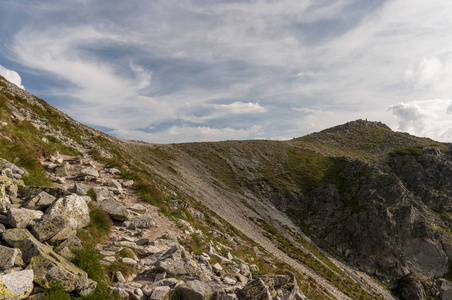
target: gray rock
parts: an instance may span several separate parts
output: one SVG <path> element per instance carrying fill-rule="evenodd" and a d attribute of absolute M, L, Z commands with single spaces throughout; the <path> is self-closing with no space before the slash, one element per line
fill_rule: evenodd
<path fill-rule="evenodd" d="M 70 261 L 74 258 L 75 258 L 75 254 L 66 246 L 65 247 L 58 251 L 57 253 L 61 256 Z"/>
<path fill-rule="evenodd" d="M 17 256 L 22 254 L 20 250 L 16 248 L 11 248 L 3 246 L 0 245 L 0 270 L 4 270 L 10 268 L 12 268 L 15 264 L 15 263 Z"/>
<path fill-rule="evenodd" d="M 111 192 L 105 187 L 95 187 L 93 188 L 96 195 L 96 200 L 99 201 L 103 201 L 103 200 L 111 198 L 112 196 Z"/>
<path fill-rule="evenodd" d="M 121 261 L 125 264 L 132 266 L 137 266 L 138 262 L 137 264 L 137 261 L 131 258 L 125 257 L 126 258 L 122 258 Z"/>
<path fill-rule="evenodd" d="M 244 276 L 248 276 L 250 273 L 250 267 L 246 264 L 243 263 L 239 265 L 240 273 Z"/>
<path fill-rule="evenodd" d="M 442 300 L 451 300 L 452 298 L 452 283 L 444 279 L 437 279 L 434 284 L 434 288 L 435 296 L 439 297 Z"/>
<path fill-rule="evenodd" d="M 29 296 L 33 289 L 33 284 L 34 274 L 33 270 L 27 270 L 23 271 L 15 272 L 0 276 L 0 299 L 24 299 Z"/>
<path fill-rule="evenodd" d="M 426 296 L 423 284 L 422 284 L 421 280 L 415 277 L 410 277 L 408 280 L 409 282 L 403 286 L 402 295 L 403 299 L 418 300 L 422 300 L 426 298 Z"/>
<path fill-rule="evenodd" d="M 223 269 L 219 263 L 215 263 L 217 264 L 212 265 L 212 269 L 215 274 L 217 274 L 221 272 L 222 270 L 223 272 Z"/>
<path fill-rule="evenodd" d="M 115 168 L 110 168 L 106 171 L 109 173 L 113 175 L 119 175 L 121 174 L 120 170 L 119 170 Z"/>
<path fill-rule="evenodd" d="M 115 274 L 116 278 L 118 282 L 126 282 L 126 281 L 123 275 L 120 271 L 117 271 Z"/>
<path fill-rule="evenodd" d="M 17 174 L 22 176 L 23 175 L 27 172 L 26 171 L 12 163 L 7 161 L 8 160 L 1 159 L 0 162 L 1 168 L 4 169 L 9 168 L 13 174 Z"/>
<path fill-rule="evenodd" d="M 273 288 L 266 285 L 262 279 L 259 278 L 249 282 L 243 289 L 237 292 L 237 296 L 239 300 L 271 300 L 273 299 L 272 295 L 277 293 L 276 292 Z"/>
<path fill-rule="evenodd" d="M 176 289 L 180 294 L 184 300 L 200 300 L 221 299 L 225 299 L 222 297 L 226 297 L 226 293 L 220 284 L 213 282 L 208 282 L 195 280 L 193 281 L 189 281 L 177 287 Z"/>
<path fill-rule="evenodd" d="M 71 195 L 61 198 L 54 202 L 54 204 L 46 210 L 46 214 L 53 216 L 61 216 L 67 222 L 67 226 L 76 229 L 80 229 L 88 225 L 90 221 L 89 213 L 89 209 L 84 197 L 75 194 L 71 194 Z"/>
<path fill-rule="evenodd" d="M 135 225 L 136 228 L 148 228 L 154 226 L 155 226 L 155 220 L 151 216 L 147 214 L 144 214 L 139 216 L 133 217 L 130 221 L 131 223 Z"/>
<path fill-rule="evenodd" d="M 58 177 L 67 177 L 69 173 L 70 165 L 68 162 L 65 162 L 55 167 L 55 175 Z"/>
<path fill-rule="evenodd" d="M 53 203 L 56 199 L 57 198 L 53 196 L 42 190 L 39 194 L 32 198 L 27 202 L 25 203 L 24 207 L 29 209 L 36 210 L 44 210 L 48 207 L 53 204 Z"/>
<path fill-rule="evenodd" d="M 69 227 L 65 227 L 56 234 L 50 239 L 50 242 L 55 244 L 56 243 L 60 243 L 75 236 L 76 236 L 76 230 L 73 228 Z"/>
<path fill-rule="evenodd" d="M 7 229 L 3 234 L 3 240 L 12 246 L 22 249 L 24 261 L 28 263 L 27 270 L 33 270 L 34 274 L 34 282 L 45 288 L 49 288 L 49 282 L 57 282 L 61 284 L 66 291 L 75 291 L 83 296 L 90 294 L 98 284 L 87 277 L 86 273 L 53 251 L 52 247 L 39 242 L 27 229 Z"/>
<path fill-rule="evenodd" d="M 125 180 L 122 184 L 122 186 L 127 188 L 128 187 L 132 187 L 134 185 L 134 181 L 132 180 Z"/>
<path fill-rule="evenodd" d="M 109 214 L 111 218 L 120 221 L 126 221 L 130 219 L 130 214 L 128 211 L 122 204 L 118 203 L 112 199 L 107 199 L 101 202 L 100 201 L 99 207 L 104 210 Z"/>
<path fill-rule="evenodd" d="M 116 194 L 122 193 L 123 191 L 121 183 L 119 183 L 119 182 L 115 180 L 111 180 L 108 184 L 108 185 L 112 191 Z"/>
<path fill-rule="evenodd" d="M 155 288 L 152 293 L 148 299 L 151 300 L 160 300 L 165 299 L 165 298 L 169 293 L 171 289 L 170 287 L 166 286 L 161 286 Z"/>
<path fill-rule="evenodd" d="M 127 299 L 129 297 L 129 293 L 123 289 L 121 288 L 115 287 L 111 287 L 111 290 L 114 295 L 118 295 L 119 296 L 123 299 Z"/>
<path fill-rule="evenodd" d="M 153 289 L 157 287 L 164 286 L 168 286 L 172 288 L 179 282 L 179 280 L 175 278 L 166 278 L 154 282 L 150 287 Z"/>
<path fill-rule="evenodd" d="M 228 285 L 234 285 L 238 282 L 237 281 L 227 276 L 226 275 L 223 279 L 223 282 Z"/>
<path fill-rule="evenodd" d="M 95 177 L 95 178 L 99 177 L 99 174 L 97 170 L 90 168 L 85 168 L 80 171 L 80 176 L 83 177 L 88 176 Z"/>
<path fill-rule="evenodd" d="M 31 232 L 38 240 L 42 242 L 48 240 L 60 232 L 66 227 L 67 223 L 63 217 L 59 215 L 45 215 L 37 224 L 33 226 Z"/>
<path fill-rule="evenodd" d="M 29 264 L 26 269 L 34 271 L 34 281 L 44 288 L 50 288 L 49 284 L 52 282 L 56 282 L 62 285 L 64 289 L 69 292 L 75 291 L 82 296 L 87 296 L 96 288 L 97 283 L 89 278 L 85 272 L 74 265 L 61 256 L 51 251 L 47 251 L 42 247 L 38 247 L 30 260 Z"/>
<path fill-rule="evenodd" d="M 81 183 L 75 183 L 73 189 L 74 193 L 78 194 L 79 195 L 83 195 L 81 196 L 87 195 L 88 192 L 91 187 L 88 185 Z"/>
<path fill-rule="evenodd" d="M 212 253 L 211 256 L 217 260 L 220 264 L 227 265 L 232 263 L 232 261 L 224 257 L 214 253 Z"/>
<path fill-rule="evenodd" d="M 33 210 L 22 208 L 15 208 L 11 207 L 8 211 L 7 213 L 8 221 L 10 225 L 16 228 L 25 228 L 29 226 L 32 226 L 36 224 L 36 222 L 40 220 L 44 214 L 40 211 Z"/>
<path fill-rule="evenodd" d="M 140 204 L 136 203 L 129 207 L 128 208 L 133 211 L 140 213 L 142 213 L 146 211 L 146 207 Z"/>

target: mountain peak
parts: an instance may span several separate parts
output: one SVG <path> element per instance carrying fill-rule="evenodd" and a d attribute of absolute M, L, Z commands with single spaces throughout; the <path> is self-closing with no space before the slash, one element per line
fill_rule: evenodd
<path fill-rule="evenodd" d="M 357 120 L 348 122 L 344 124 L 332 127 L 321 131 L 322 133 L 333 132 L 351 132 L 359 130 L 363 128 L 379 130 L 384 129 L 382 130 L 387 130 L 392 131 L 390 127 L 383 123 L 378 121 L 371 121 L 360 119 Z"/>

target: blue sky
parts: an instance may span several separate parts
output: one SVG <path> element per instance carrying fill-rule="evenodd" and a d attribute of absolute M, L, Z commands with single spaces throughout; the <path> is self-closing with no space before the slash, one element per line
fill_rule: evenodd
<path fill-rule="evenodd" d="M 266 0 L 247 1 L 161 0 L 148 1 L 74 0 L 61 1 L 51 0 L 1 0 L 0 7 L 0 74 L 19 84 L 81 122 L 122 138 L 160 143 L 241 139 L 290 139 L 359 118 L 384 122 L 394 129 L 443 141 L 452 141 L 452 2 L 444 0 L 389 0 L 385 1 L 367 0 Z"/>

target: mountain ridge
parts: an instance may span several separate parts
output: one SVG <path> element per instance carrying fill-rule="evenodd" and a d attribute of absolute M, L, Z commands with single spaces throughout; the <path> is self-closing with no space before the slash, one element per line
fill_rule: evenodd
<path fill-rule="evenodd" d="M 450 265 L 452 254 L 452 188 L 448 180 L 452 175 L 452 152 L 450 145 L 393 131 L 383 123 L 358 120 L 288 141 L 249 140 L 207 143 L 153 144 L 118 139 L 81 124 L 0 78 L 0 91 L 2 98 L 0 121 L 5 122 L 0 132 L 4 144 L 0 150 L 0 156 L 31 170 L 28 183 L 45 175 L 39 168 L 39 158 L 48 158 L 52 151 L 72 151 L 76 155 L 82 154 L 116 168 L 127 178 L 133 179 L 140 197 L 156 206 L 174 221 L 181 219 L 192 222 L 203 231 L 212 226 L 268 251 L 269 256 L 296 273 L 300 288 L 308 298 L 367 299 L 423 299 L 427 297 L 447 298 L 452 289 Z M 211 223 L 194 219 L 184 206 L 203 212 Z"/>

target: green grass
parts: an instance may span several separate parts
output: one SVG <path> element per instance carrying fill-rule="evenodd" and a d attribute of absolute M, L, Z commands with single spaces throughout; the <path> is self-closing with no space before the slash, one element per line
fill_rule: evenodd
<path fill-rule="evenodd" d="M 44 300 L 69 300 L 71 299 L 71 295 L 67 292 L 64 289 L 60 284 L 54 283 L 50 283 L 50 288 L 45 291 Z"/>
<path fill-rule="evenodd" d="M 417 146 L 412 146 L 401 148 L 395 149 L 394 151 L 390 152 L 390 155 L 394 157 L 395 156 L 408 156 L 406 155 L 413 156 L 418 156 L 422 155 L 424 146 L 420 145 L 415 145 Z"/>
<path fill-rule="evenodd" d="M 85 228 L 80 230 L 77 234 L 80 239 L 84 245 L 94 245 L 98 243 L 107 241 L 110 232 L 113 224 L 108 214 L 104 211 L 96 207 L 94 204 L 90 203 L 89 205 L 90 209 L 90 221 L 89 225 Z"/>

